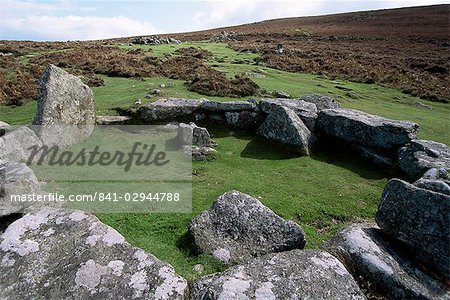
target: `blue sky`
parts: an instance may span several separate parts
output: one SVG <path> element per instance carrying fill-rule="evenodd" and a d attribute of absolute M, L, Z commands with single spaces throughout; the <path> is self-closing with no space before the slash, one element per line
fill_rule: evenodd
<path fill-rule="evenodd" d="M 450 0 L 445 1 L 435 0 L 380 0 L 376 1 L 328 0 L 302 1 L 304 0 L 279 1 L 240 0 L 216 1 L 109 1 L 104 0 L 94 1 L 56 0 L 51 1 L 35 0 L 0 0 L 0 39 L 31 40 L 83 40 L 127 36 L 190 31 L 259 21 L 263 20 L 283 17 L 306 16 L 365 10 L 400 7 L 450 3 Z"/>

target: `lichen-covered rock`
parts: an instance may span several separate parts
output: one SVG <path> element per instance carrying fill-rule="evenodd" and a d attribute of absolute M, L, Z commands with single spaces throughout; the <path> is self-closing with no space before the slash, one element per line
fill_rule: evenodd
<path fill-rule="evenodd" d="M 96 119 L 96 123 L 99 125 L 123 125 L 130 121 L 132 117 L 128 116 L 97 116 Z"/>
<path fill-rule="evenodd" d="M 388 182 L 383 192 L 376 216 L 376 221 L 380 228 L 387 234 L 409 245 L 411 250 L 418 259 L 422 260 L 424 264 L 430 269 L 434 269 L 442 273 L 446 278 L 450 278 L 450 196 L 419 188 L 413 185 L 398 179 L 393 179 Z"/>
<path fill-rule="evenodd" d="M 189 228 L 189 232 L 195 252 L 211 254 L 226 263 L 232 264 L 242 262 L 268 253 L 285 251 L 297 248 L 303 248 L 306 243 L 304 233 L 300 226 L 293 222 L 284 220 L 256 199 L 237 191 L 230 191 L 217 198 L 211 208 L 203 212 L 192 221 Z"/>
<path fill-rule="evenodd" d="M 396 150 L 417 137 L 418 125 L 412 122 L 391 120 L 378 116 L 365 113 L 360 111 L 349 109 L 326 109 L 319 112 L 319 114 L 316 125 L 317 130 L 325 134 L 341 139 L 350 143 L 362 146 L 377 148 L 388 150 Z"/>
<path fill-rule="evenodd" d="M 9 161 L 27 161 L 32 151 L 28 148 L 35 146 L 40 147 L 42 146 L 42 142 L 35 132 L 26 126 L 23 126 L 9 132 L 0 138 L 0 160 Z"/>
<path fill-rule="evenodd" d="M 261 111 L 267 114 L 270 114 L 272 109 L 280 105 L 288 108 L 294 111 L 312 133 L 314 130 L 317 117 L 317 108 L 315 104 L 307 102 L 302 100 L 286 99 L 261 99 L 259 104 Z"/>
<path fill-rule="evenodd" d="M 253 102 L 249 101 L 205 101 L 201 107 L 203 111 L 210 112 L 224 112 L 247 111 L 251 111 L 255 110 L 256 106 L 257 105 Z"/>
<path fill-rule="evenodd" d="M 352 277 L 341 263 L 334 257 L 326 252 L 315 250 L 292 250 L 279 253 L 266 255 L 252 260 L 244 264 L 231 267 L 223 272 L 205 276 L 195 283 L 190 291 L 191 298 L 196 300 L 203 299 L 262 299 L 266 300 L 285 299 L 315 299 L 350 300 L 366 299 Z"/>
<path fill-rule="evenodd" d="M 260 114 L 256 112 L 252 111 L 238 111 L 236 112 L 225 112 L 225 116 L 226 124 L 231 127 L 236 128 L 254 129 L 258 127 L 261 123 L 262 122 Z"/>
<path fill-rule="evenodd" d="M 181 145 L 190 145 L 202 147 L 207 147 L 211 146 L 211 142 L 210 135 L 207 129 L 202 127 L 197 126 L 196 124 L 191 122 L 190 124 L 180 123 L 178 127 L 178 132 L 177 136 L 179 141 L 180 141 Z"/>
<path fill-rule="evenodd" d="M 32 194 L 36 194 L 40 192 L 40 185 L 32 170 L 24 163 L 10 162 L 0 163 L 0 217 L 9 215 L 15 213 L 21 213 L 33 203 L 29 202 L 13 201 L 9 198 L 13 195 L 19 195 L 17 196 Z"/>
<path fill-rule="evenodd" d="M 172 98 L 167 99 L 161 99 L 155 102 L 144 105 L 139 108 L 137 112 L 137 116 L 143 121 L 152 123 L 156 123 L 160 121 L 167 120 L 173 120 L 187 118 L 191 117 L 207 100 L 203 99 L 192 99 Z"/>
<path fill-rule="evenodd" d="M 444 168 L 432 168 L 426 172 L 420 179 L 414 182 L 414 185 L 421 188 L 445 194 L 450 196 L 450 180 L 448 176 L 448 171 Z"/>
<path fill-rule="evenodd" d="M 32 214 L 28 214 L 11 224 L 0 237 L 0 289 L 2 293 L 2 299 L 149 299 L 183 299 L 187 284 L 186 280 L 176 274 L 171 266 L 160 261 L 156 257 L 130 245 L 117 231 L 101 223 L 95 216 L 74 210 L 43 209 Z"/>
<path fill-rule="evenodd" d="M 267 118 L 259 128 L 257 132 L 260 135 L 270 140 L 282 143 L 286 145 L 295 147 L 299 152 L 305 155 L 309 155 L 311 146 L 315 138 L 299 117 L 295 113 L 294 111 L 284 106 L 275 106 L 271 111 Z"/>
<path fill-rule="evenodd" d="M 399 243 L 395 243 L 382 234 L 381 230 L 374 225 L 366 224 L 354 224 L 340 231 L 326 246 L 329 251 L 341 260 L 350 272 L 355 276 L 361 276 L 375 288 L 371 293 L 379 294 L 388 299 L 450 299 L 450 295 L 442 283 L 432 277 L 423 270 L 410 259 L 410 254 Z"/>
<path fill-rule="evenodd" d="M 206 147 L 192 146 L 187 145 L 182 147 L 185 155 L 195 161 L 204 161 L 214 159 L 218 151 L 210 147 Z"/>
<path fill-rule="evenodd" d="M 53 65 L 49 65 L 41 77 L 37 112 L 33 124 L 36 125 L 50 125 L 54 124 L 63 125 L 94 125 L 94 113 L 93 94 L 89 87 L 82 82 L 80 78 L 72 75 L 60 68 Z"/>
<path fill-rule="evenodd" d="M 340 106 L 336 99 L 332 97 L 318 94 L 310 94 L 299 97 L 301 98 L 299 99 L 307 102 L 314 103 L 316 106 L 318 111 L 320 111 L 326 109 L 333 109 L 340 108 Z"/>
<path fill-rule="evenodd" d="M 406 147 L 401 148 L 398 152 L 400 168 L 413 179 L 417 179 L 430 169 L 435 168 L 443 168 L 450 171 L 450 149 L 444 144 L 432 141 L 424 140 L 414 140 Z"/>

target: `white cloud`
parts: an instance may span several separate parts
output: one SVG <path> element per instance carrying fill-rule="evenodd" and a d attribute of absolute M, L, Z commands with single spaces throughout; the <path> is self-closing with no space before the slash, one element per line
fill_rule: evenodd
<path fill-rule="evenodd" d="M 43 2 L 13 1 L 2 1 L 0 12 L 0 40 L 5 38 L 12 39 L 57 40 L 87 40 L 129 36 L 154 34 L 163 32 L 156 29 L 150 22 L 140 21 L 124 16 L 99 17 L 95 16 L 83 16 L 72 14 L 74 12 L 84 12 L 95 9 L 87 7 L 77 7 L 76 3 L 67 1 Z"/>

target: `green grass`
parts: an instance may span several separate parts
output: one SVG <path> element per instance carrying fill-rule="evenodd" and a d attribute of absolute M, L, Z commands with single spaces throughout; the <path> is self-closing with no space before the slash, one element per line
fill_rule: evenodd
<path fill-rule="evenodd" d="M 204 264 L 207 273 L 223 270 L 224 266 L 208 256 L 193 256 L 187 247 L 186 234 L 189 223 L 198 213 L 210 207 L 215 198 L 224 192 L 235 189 L 256 197 L 282 217 L 298 222 L 306 232 L 308 249 L 318 247 L 346 224 L 358 220 L 373 220 L 382 190 L 387 180 L 394 175 L 368 165 L 341 149 L 330 148 L 329 152 L 314 153 L 311 157 L 293 157 L 285 151 L 252 136 L 242 133 L 231 133 L 222 129 L 211 128 L 219 153 L 217 159 L 202 163 L 194 163 L 193 194 L 193 212 L 186 214 L 98 214 L 101 220 L 117 229 L 129 242 L 154 254 L 159 258 L 172 264 L 180 274 L 194 280 L 197 275 L 192 272 L 192 267 L 198 263 Z M 174 51 L 179 47 L 200 46 L 214 53 L 214 57 L 207 63 L 231 77 L 246 72 L 262 71 L 266 78 L 252 78 L 268 95 L 275 90 L 282 90 L 296 97 L 310 93 L 319 93 L 336 97 L 343 107 L 353 108 L 394 119 L 416 121 L 420 126 L 419 138 L 434 140 L 450 144 L 449 133 L 450 105 L 425 101 L 376 84 L 364 84 L 331 80 L 320 76 L 285 72 L 260 66 L 233 63 L 235 59 L 252 60 L 256 55 L 237 53 L 223 44 L 194 43 L 196 44 L 146 46 L 124 46 L 124 48 L 151 48 L 155 56 Z M 95 108 L 98 115 L 117 114 L 116 108 L 129 108 L 139 97 L 144 103 L 155 101 L 144 97 L 153 89 L 160 89 L 163 93 L 160 97 L 177 97 L 200 98 L 204 96 L 186 90 L 183 82 L 162 77 L 148 78 L 142 81 L 130 79 L 104 77 L 105 86 L 94 88 Z M 35 111 L 35 103 L 28 103 L 20 107 L 0 107 L 0 120 L 13 124 L 26 124 L 31 122 Z M 422 110 L 413 105 L 417 101 L 430 105 L 433 110 Z M 175 87 L 159 88 L 160 83 L 175 82 Z M 213 100 L 233 100 L 214 97 L 207 97 Z"/>

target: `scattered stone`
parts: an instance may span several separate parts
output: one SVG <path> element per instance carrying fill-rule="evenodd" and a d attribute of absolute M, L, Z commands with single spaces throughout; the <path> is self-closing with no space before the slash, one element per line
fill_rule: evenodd
<path fill-rule="evenodd" d="M 40 185 L 32 170 L 24 163 L 10 162 L 0 163 L 0 179 L 1 183 L 0 200 L 0 217 L 6 216 L 15 213 L 21 213 L 28 207 L 33 204 L 30 202 L 11 201 L 10 195 L 19 195 L 38 194 L 40 191 Z"/>
<path fill-rule="evenodd" d="M 0 57 L 9 57 L 13 56 L 13 53 L 7 52 L 9 53 L 6 53 L 0 52 Z"/>
<path fill-rule="evenodd" d="M 11 126 L 8 123 L 0 121 L 0 137 L 4 135 L 11 130 Z"/>
<path fill-rule="evenodd" d="M 138 45 L 145 44 L 151 45 L 166 44 L 179 44 L 182 42 L 181 41 L 175 38 L 169 37 L 161 37 L 157 35 L 154 35 L 150 36 L 144 36 L 136 37 L 131 41 L 131 45 L 136 44 L 140 44 Z"/>
<path fill-rule="evenodd" d="M 261 79 L 266 77 L 265 75 L 257 73 L 249 72 L 245 72 L 245 76 L 246 75 L 250 77 L 257 78 Z"/>
<path fill-rule="evenodd" d="M 131 117 L 129 116 L 96 116 L 96 123 L 99 125 L 121 125 L 125 124 L 131 120 Z"/>
<path fill-rule="evenodd" d="M 237 36 L 237 35 L 235 32 L 231 31 L 232 32 L 221 31 L 221 33 L 217 35 L 214 35 L 209 39 L 213 42 L 224 42 L 235 41 Z"/>
<path fill-rule="evenodd" d="M 157 89 L 153 89 L 151 92 L 151 95 L 160 95 L 162 93 L 161 90 Z"/>
<path fill-rule="evenodd" d="M 161 87 L 159 88 L 165 88 L 166 86 L 166 85 L 162 83 L 163 84 L 158 85 Z"/>
<path fill-rule="evenodd" d="M 319 112 L 316 126 L 319 131 L 357 145 L 383 149 L 390 150 L 396 150 L 417 137 L 418 125 L 412 122 L 391 120 L 378 116 L 369 114 L 355 110 L 349 109 L 326 109 Z"/>
<path fill-rule="evenodd" d="M 409 245 L 411 250 L 418 259 L 422 260 L 427 267 L 439 271 L 448 279 L 450 279 L 450 247 L 449 243 L 450 229 L 450 196 L 422 189 L 398 179 L 391 179 L 386 186 L 383 193 L 376 216 L 376 221 L 380 228 L 387 234 Z"/>
<path fill-rule="evenodd" d="M 142 100 L 141 99 L 137 99 L 136 101 L 135 99 L 134 105 L 141 105 L 142 104 Z"/>
<path fill-rule="evenodd" d="M 100 299 L 183 299 L 187 286 L 186 280 L 176 274 L 171 266 L 160 261 L 156 257 L 130 245 L 118 232 L 102 223 L 95 216 L 76 210 L 61 210 L 47 208 L 25 216 L 11 224 L 0 238 L 0 266 L 2 298 L 13 299 L 45 299 L 54 294 L 60 299 L 89 299 L 93 297 Z"/>
<path fill-rule="evenodd" d="M 205 161 L 214 159 L 218 151 L 210 147 L 189 146 L 183 146 L 183 151 L 187 157 L 191 157 L 193 160 L 198 161 Z"/>
<path fill-rule="evenodd" d="M 258 113 L 251 111 L 240 111 L 238 112 L 225 112 L 225 117 L 227 125 L 231 127 L 238 128 L 256 129 L 261 123 L 261 115 Z"/>
<path fill-rule="evenodd" d="M 256 106 L 257 105 L 253 102 L 249 101 L 224 101 L 220 102 L 216 101 L 210 101 L 208 100 L 203 103 L 202 107 L 201 107 L 203 111 L 210 112 L 222 112 L 247 111 L 251 111 L 255 110 Z"/>
<path fill-rule="evenodd" d="M 222 261 L 231 264 L 239 263 L 264 254 L 289 250 L 297 248 L 303 248 L 306 242 L 304 233 L 300 226 L 293 222 L 284 220 L 266 207 L 258 200 L 237 191 L 230 191 L 217 198 L 210 209 L 203 212 L 192 221 L 188 231 L 192 240 L 195 252 L 210 254 Z"/>
<path fill-rule="evenodd" d="M 310 146 L 314 143 L 314 138 L 312 134 L 299 117 L 295 113 L 293 110 L 283 106 L 276 106 L 271 111 L 269 115 L 257 131 L 258 134 L 270 140 L 279 142 L 286 145 L 295 147 L 302 155 L 309 155 L 310 151 Z"/>
<path fill-rule="evenodd" d="M 177 137 L 181 145 L 190 145 L 202 147 L 207 147 L 211 146 L 210 135 L 206 128 L 198 127 L 194 122 L 189 124 L 180 123 L 178 129 L 178 133 Z"/>
<path fill-rule="evenodd" d="M 349 271 L 355 276 L 362 276 L 364 280 L 375 286 L 375 290 L 370 292 L 391 299 L 450 299 L 450 295 L 447 292 L 443 284 L 426 273 L 409 258 L 411 256 L 398 243 L 394 243 L 388 239 L 382 233 L 380 229 L 373 225 L 367 224 L 356 224 L 348 227 L 338 233 L 326 246 L 328 250 L 342 261 Z"/>
<path fill-rule="evenodd" d="M 315 129 L 315 125 L 317 117 L 317 108 L 315 104 L 303 101 L 304 100 L 290 99 L 270 99 L 264 98 L 259 102 L 259 106 L 262 112 L 269 114 L 273 108 L 280 105 L 289 108 L 293 110 L 297 115 L 301 119 L 312 133 Z"/>
<path fill-rule="evenodd" d="M 289 94 L 283 91 L 279 90 L 275 91 L 274 90 L 273 96 L 274 94 L 275 98 L 280 98 L 289 99 L 292 97 Z"/>
<path fill-rule="evenodd" d="M 153 97 L 153 95 L 149 94 L 148 94 L 144 97 L 148 99 L 154 98 Z"/>
<path fill-rule="evenodd" d="M 412 140 L 409 146 L 401 148 L 398 153 L 399 159 L 399 165 L 401 169 L 413 179 L 417 179 L 430 169 L 435 168 L 443 168 L 450 171 L 450 149 L 444 144 L 432 141 L 424 140 Z"/>
<path fill-rule="evenodd" d="M 299 99 L 307 102 L 314 103 L 316 106 L 318 111 L 320 111 L 326 109 L 333 109 L 340 108 L 339 104 L 334 97 L 326 96 L 318 94 L 310 94 L 299 97 L 301 98 Z"/>
<path fill-rule="evenodd" d="M 329 253 L 317 250 L 293 250 L 267 255 L 251 260 L 244 264 L 231 267 L 223 272 L 206 276 L 194 283 L 190 293 L 191 299 L 263 299 L 267 300 L 274 299 L 347 299 L 366 299 L 352 277 L 341 263 Z"/>
<path fill-rule="evenodd" d="M 168 99 L 161 99 L 157 101 L 152 103 L 146 104 L 140 107 L 137 112 L 138 117 L 143 121 L 150 123 L 169 119 L 174 120 L 177 118 L 187 117 L 195 112 L 205 103 L 205 99 L 191 99 L 173 98 Z"/>
<path fill-rule="evenodd" d="M 42 142 L 39 138 L 34 131 L 27 127 L 23 126 L 6 133 L 4 136 L 0 137 L 0 160 L 13 161 L 27 161 L 32 151 L 28 148 L 35 146 L 40 147 L 42 146 Z"/>
<path fill-rule="evenodd" d="M 196 273 L 200 274 L 204 272 L 204 266 L 201 264 L 196 264 L 195 266 L 194 264 L 193 271 Z"/>
<path fill-rule="evenodd" d="M 418 101 L 414 102 L 415 107 L 422 109 L 428 110 L 432 110 L 432 107 L 428 105 L 422 103 Z"/>

